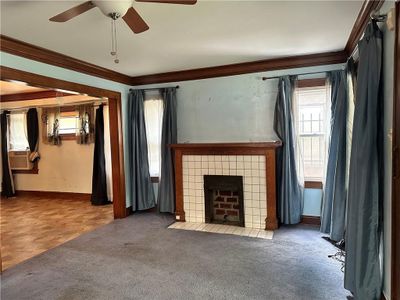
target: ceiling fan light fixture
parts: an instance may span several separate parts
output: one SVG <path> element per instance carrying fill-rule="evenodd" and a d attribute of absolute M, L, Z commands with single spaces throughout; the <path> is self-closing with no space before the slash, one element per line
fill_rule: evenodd
<path fill-rule="evenodd" d="M 101 11 L 104 15 L 108 17 L 113 17 L 111 18 L 116 19 L 125 15 L 128 10 L 128 9 L 132 7 L 133 2 L 132 0 L 128 1 L 111 1 L 93 0 L 93 2 Z"/>

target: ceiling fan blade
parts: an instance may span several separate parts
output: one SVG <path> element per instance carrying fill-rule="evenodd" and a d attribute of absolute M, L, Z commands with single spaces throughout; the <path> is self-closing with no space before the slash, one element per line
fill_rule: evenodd
<path fill-rule="evenodd" d="M 89 10 L 95 7 L 95 5 L 91 2 L 93 1 L 88 1 L 81 4 L 61 13 L 49 19 L 50 21 L 57 22 L 65 22 Z"/>
<path fill-rule="evenodd" d="M 149 27 L 146 23 L 141 17 L 136 10 L 132 7 L 130 8 L 129 8 L 127 12 L 122 18 L 131 29 L 134 33 L 140 33 L 145 31 L 149 29 Z"/>
<path fill-rule="evenodd" d="M 135 0 L 138 2 L 162 3 L 169 4 L 179 4 L 188 5 L 192 5 L 196 4 L 197 0 Z"/>

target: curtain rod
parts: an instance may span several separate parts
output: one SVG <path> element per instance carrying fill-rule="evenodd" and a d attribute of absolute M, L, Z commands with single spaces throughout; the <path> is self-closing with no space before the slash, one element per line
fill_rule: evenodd
<path fill-rule="evenodd" d="M 176 86 L 161 87 L 157 88 L 159 87 L 155 88 L 148 88 L 142 89 L 146 91 L 154 90 L 158 90 L 168 88 L 174 88 L 179 89 L 180 86 L 178 85 Z M 137 90 L 139 89 L 131 89 L 128 91 L 132 91 Z"/>
<path fill-rule="evenodd" d="M 327 72 L 328 71 L 320 71 L 316 72 L 311 72 L 295 74 L 291 75 L 287 75 L 288 76 L 297 76 L 304 75 L 319 74 L 323 74 Z M 262 79 L 263 81 L 271 79 L 276 79 L 286 75 L 280 75 L 282 76 L 265 77 L 262 77 Z"/>
<path fill-rule="evenodd" d="M 378 22 L 382 22 L 386 21 L 387 18 L 387 14 L 379 14 L 379 12 L 377 11 L 373 11 L 375 12 L 371 12 L 370 17 L 371 19 L 376 21 Z"/>

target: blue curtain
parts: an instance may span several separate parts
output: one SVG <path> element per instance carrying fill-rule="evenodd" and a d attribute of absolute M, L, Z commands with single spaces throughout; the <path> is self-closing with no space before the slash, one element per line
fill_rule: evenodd
<path fill-rule="evenodd" d="M 382 122 L 383 118 L 382 114 L 381 79 L 382 53 L 382 33 L 375 22 L 370 22 L 367 27 L 363 38 L 359 43 L 359 63 L 353 129 L 349 177 L 347 225 L 346 234 L 345 288 L 351 291 L 357 299 L 367 300 L 372 299 L 380 299 L 382 284 L 379 256 L 381 220 L 382 186 Z"/>
<path fill-rule="evenodd" d="M 301 218 L 303 202 L 303 187 L 299 182 L 295 159 L 296 147 L 295 142 L 296 140 L 293 121 L 294 122 L 292 107 L 296 78 L 292 76 L 284 76 L 279 79 L 278 93 L 276 102 L 274 118 L 274 130 L 283 143 L 282 148 L 277 151 L 277 183 L 278 215 L 281 223 L 286 224 L 295 224 L 300 222 Z"/>
<path fill-rule="evenodd" d="M 346 133 L 348 102 L 347 77 L 345 71 L 334 71 L 328 73 L 328 81 L 331 87 L 331 130 L 329 147 L 327 168 L 324 195 L 321 218 L 321 231 L 330 234 L 330 238 L 335 241 L 341 241 L 344 237 L 347 193 L 346 182 L 346 150 L 347 146 L 346 139 Z"/>
<path fill-rule="evenodd" d="M 127 189 L 128 196 L 131 199 L 133 211 L 149 209 L 155 207 L 155 197 L 149 171 L 148 152 L 144 114 L 144 90 L 131 90 L 128 98 L 127 123 L 127 146 L 129 167 L 126 171 L 131 184 Z"/>
<path fill-rule="evenodd" d="M 175 213 L 175 194 L 174 159 L 172 149 L 167 145 L 177 143 L 177 109 L 176 88 L 168 88 L 161 90 L 161 93 L 164 104 L 163 120 L 162 125 L 161 148 L 161 172 L 158 197 L 158 206 L 160 212 L 166 212 Z"/>

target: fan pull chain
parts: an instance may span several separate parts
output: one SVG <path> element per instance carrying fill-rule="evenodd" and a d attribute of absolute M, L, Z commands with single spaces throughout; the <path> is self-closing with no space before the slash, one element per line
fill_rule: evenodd
<path fill-rule="evenodd" d="M 111 44 L 112 42 L 111 49 L 111 55 L 115 57 L 114 61 L 115 63 L 119 63 L 118 55 L 117 50 L 117 34 L 115 18 L 114 20 L 112 17 L 111 22 Z"/>

